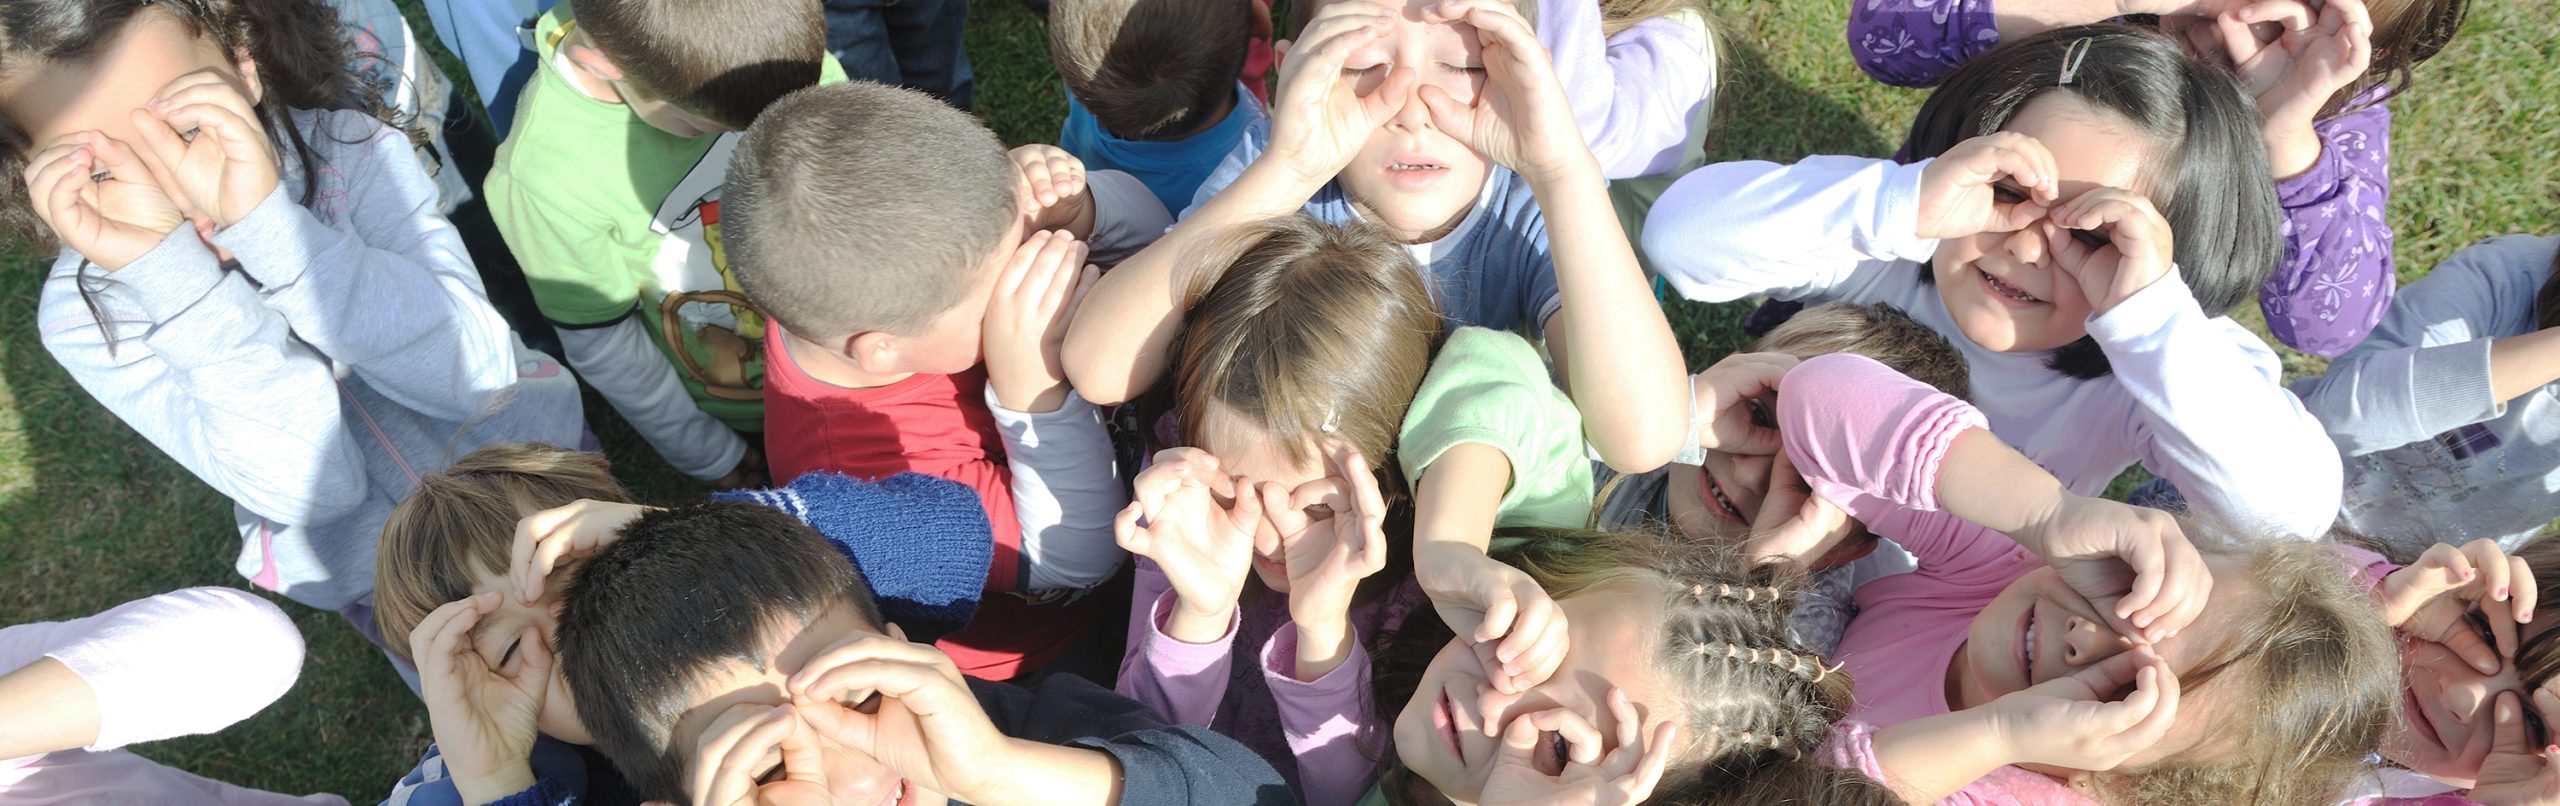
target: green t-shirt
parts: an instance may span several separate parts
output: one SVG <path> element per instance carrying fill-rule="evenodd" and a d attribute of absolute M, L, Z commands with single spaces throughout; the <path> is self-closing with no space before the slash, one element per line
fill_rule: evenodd
<path fill-rule="evenodd" d="M 498 150 L 484 188 L 492 216 L 527 277 L 538 308 L 547 319 L 564 326 L 603 325 L 627 315 L 638 317 L 702 410 L 739 429 L 762 430 L 762 400 L 732 400 L 710 395 L 667 347 L 660 302 L 671 293 L 737 289 L 727 269 L 719 234 L 719 198 L 736 132 L 684 138 L 651 127 L 624 105 L 595 100 L 564 76 L 560 45 L 575 24 L 567 3 L 540 17 L 535 30 L 539 67 L 521 94 L 513 128 Z M 750 313 L 724 305 L 689 302 L 678 311 L 685 344 L 698 364 L 712 363 L 701 333 L 713 327 L 752 338 L 762 337 L 764 326 Z M 841 66 L 832 59 L 821 59 L 821 84 L 845 80 Z M 744 366 L 747 384 L 761 386 L 761 355 L 754 355 Z"/>
<path fill-rule="evenodd" d="M 1578 410 L 1550 378 L 1544 361 L 1530 342 L 1515 333 L 1468 326 L 1453 332 L 1432 365 L 1405 418 L 1398 448 L 1399 459 L 1408 479 L 1421 480 L 1425 469 L 1456 445 L 1479 442 L 1501 451 L 1512 465 L 1512 483 L 1499 504 L 1497 526 L 1579 528 L 1587 524 L 1594 489 Z"/>

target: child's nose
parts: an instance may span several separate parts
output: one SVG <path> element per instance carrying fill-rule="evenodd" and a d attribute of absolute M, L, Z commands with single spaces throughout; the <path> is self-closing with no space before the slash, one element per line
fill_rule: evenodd
<path fill-rule="evenodd" d="M 2066 634 L 2064 644 L 2065 662 L 2074 667 L 2084 667 L 2104 660 L 2132 648 L 2132 642 L 2101 622 L 2076 616 L 2066 618 Z"/>
<path fill-rule="evenodd" d="M 2014 259 L 2024 265 L 2037 266 L 2042 264 L 2049 247 L 2040 227 L 2030 226 L 2009 234 L 2004 241 L 2004 246 Z"/>
<path fill-rule="evenodd" d="M 1407 130 L 1420 130 L 1430 126 L 1431 120 L 1429 109 L 1421 99 L 1420 93 L 1423 83 L 1415 82 L 1409 91 L 1409 96 L 1399 111 L 1390 121 L 1392 125 Z"/>

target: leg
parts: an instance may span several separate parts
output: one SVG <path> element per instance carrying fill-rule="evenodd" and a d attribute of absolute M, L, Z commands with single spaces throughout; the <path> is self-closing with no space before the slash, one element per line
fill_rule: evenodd
<path fill-rule="evenodd" d="M 890 36 L 885 19 L 887 11 L 884 0 L 824 0 L 823 6 L 827 30 L 827 46 L 850 78 L 889 84 L 904 84 L 899 64 L 889 44 Z"/>
<path fill-rule="evenodd" d="M 894 55 L 904 85 L 926 92 L 963 111 L 973 109 L 974 77 L 965 49 L 964 32 L 968 4 L 966 0 L 898 0 L 883 10 L 887 33 L 887 43 Z"/>

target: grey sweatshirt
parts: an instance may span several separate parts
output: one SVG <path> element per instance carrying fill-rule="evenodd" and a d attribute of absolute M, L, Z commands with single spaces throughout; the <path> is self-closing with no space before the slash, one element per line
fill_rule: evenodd
<path fill-rule="evenodd" d="M 54 264 L 42 289 L 38 318 L 43 344 L 86 391 L 175 460 L 232 500 L 244 543 L 236 568 L 252 582 L 314 607 L 340 610 L 371 595 L 375 545 L 387 512 L 426 475 L 477 447 L 514 440 L 578 447 L 585 428 L 575 381 L 555 359 L 523 347 L 491 307 L 458 235 L 439 212 L 438 187 L 421 169 L 407 138 L 357 113 L 294 111 L 293 120 L 318 153 L 318 190 L 309 209 L 295 203 L 308 179 L 289 157 L 280 187 L 235 225 L 212 239 L 237 262 L 229 270 L 190 228 L 181 227 L 145 257 L 111 274 L 66 251 Z M 85 284 L 101 318 L 82 301 Z"/>
<path fill-rule="evenodd" d="M 2411 557 L 2435 542 L 2461 543 L 2489 536 L 2512 550 L 2560 513 L 2560 384 L 2544 386 L 2509 402 L 2493 399 L 2489 354 L 2492 340 L 2534 332 L 2534 300 L 2551 273 L 2558 237 L 2503 236 L 2463 249 L 2424 278 L 2404 288 L 2371 336 L 2334 362 L 2326 376 L 2301 380 L 2294 388 L 2325 426 L 2347 461 L 2341 524 L 2390 545 L 2397 557 Z"/>

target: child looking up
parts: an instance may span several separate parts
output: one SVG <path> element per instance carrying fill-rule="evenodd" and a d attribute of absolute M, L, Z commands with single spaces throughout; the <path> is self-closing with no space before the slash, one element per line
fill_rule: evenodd
<path fill-rule="evenodd" d="M 369 633 L 374 547 L 387 512 L 425 475 L 480 445 L 521 440 L 576 446 L 584 429 L 574 380 L 547 356 L 522 348 L 495 313 L 406 138 L 357 105 L 375 98 L 349 76 L 347 43 L 330 8 L 303 0 L 104 4 L 64 0 L 11 7 L 28 21 L 0 33 L 0 154 L 13 176 L 0 216 L 34 241 L 61 244 L 34 314 L 44 346 L 90 396 L 232 502 L 243 545 L 235 568 L 254 583 L 311 606 L 339 611 Z"/>
<path fill-rule="evenodd" d="M 2231 70 L 2255 104 L 2285 220 L 2283 261 L 2257 293 L 2265 321 L 2280 342 L 2310 354 L 2335 357 L 2363 340 L 2389 306 L 2395 284 L 2394 233 L 2383 214 L 2389 194 L 2390 99 L 2407 88 L 2414 68 L 2445 49 L 2461 26 L 2468 0 L 1961 0 L 1957 2 L 1861 0 L 1851 6 L 1847 39 L 1856 62 L 1878 81 L 1906 87 L 1936 84 L 1956 68 L 2001 44 L 2060 27 L 2124 18 L 2156 25 L 2198 58 Z"/>
<path fill-rule="evenodd" d="M 2083 26 L 2023 39 L 1965 65 L 1925 103 L 1912 133 L 1913 163 L 1815 156 L 1790 167 L 1752 161 L 1707 166 L 1675 183 L 1646 226 L 1645 247 L 1672 284 L 1688 297 L 1721 301 L 1765 293 L 1781 299 L 1891 304 L 1949 338 L 1966 355 L 1974 393 L 1993 430 L 2081 494 L 2095 494 L 2134 461 L 2180 488 L 2206 512 L 2276 534 L 2323 535 L 2336 513 L 2338 470 L 2316 422 L 2279 383 L 2279 362 L 2260 340 L 2222 314 L 2246 300 L 2276 261 L 2277 211 L 2248 103 L 2219 70 L 2191 59 L 2159 34 L 2119 26 Z"/>
<path fill-rule="evenodd" d="M 761 486 L 765 463 L 752 435 L 763 432 L 759 317 L 721 292 L 735 292 L 721 245 L 720 189 L 736 139 L 722 133 L 744 130 L 765 106 L 793 90 L 844 77 L 826 50 L 826 30 L 816 0 L 699 3 L 674 0 L 570 0 L 541 15 L 532 28 L 539 71 L 523 89 L 514 126 L 499 149 L 485 184 L 491 214 L 522 268 L 541 313 L 558 330 L 566 361 L 677 471 L 720 487 Z"/>
<path fill-rule="evenodd" d="M 1069 334 L 1065 361 L 1078 389 L 1097 400 L 1119 401 L 1147 387 L 1164 371 L 1182 314 L 1180 289 L 1202 285 L 1194 251 L 1242 225 L 1303 209 L 1330 223 L 1367 221 L 1403 241 L 1428 273 L 1434 301 L 1453 324 L 1517 330 L 1544 338 L 1568 390 L 1582 389 L 1588 434 L 1600 457 L 1623 469 L 1652 469 L 1671 458 L 1685 424 L 1677 348 L 1609 208 L 1605 189 L 1543 50 L 1514 6 L 1500 0 L 1398 3 L 1340 0 L 1321 6 L 1284 59 L 1273 128 L 1267 138 L 1250 136 L 1202 189 L 1202 200 L 1166 238 L 1101 279 Z"/>
<path fill-rule="evenodd" d="M 1062 0 L 1050 4 L 1047 17 L 1050 51 L 1068 91 L 1068 111 L 1057 143 L 1092 170 L 1121 170 L 1141 180 L 1168 211 L 1187 208 L 1204 180 L 1242 140 L 1248 128 L 1268 126 L 1264 105 L 1238 77 L 1245 64 L 1255 13 L 1268 14 L 1249 2 L 1187 2 L 1159 0 Z"/>

